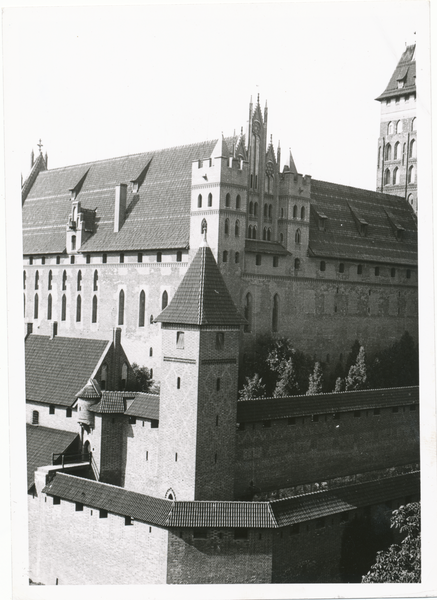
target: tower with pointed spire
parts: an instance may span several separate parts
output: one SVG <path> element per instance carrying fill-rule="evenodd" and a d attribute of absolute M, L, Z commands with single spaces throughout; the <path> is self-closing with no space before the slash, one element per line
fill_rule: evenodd
<path fill-rule="evenodd" d="M 162 376 L 161 380 L 158 495 L 177 500 L 232 500 L 234 491 L 233 468 L 235 457 L 235 438 L 238 374 L 238 360 L 240 328 L 244 320 L 237 310 L 206 240 L 206 231 L 204 239 L 172 300 L 156 320 L 162 326 Z"/>
<path fill-rule="evenodd" d="M 380 134 L 378 142 L 377 173 L 377 190 L 405 198 L 417 213 L 418 206 L 417 187 L 417 132 L 416 109 L 416 44 L 406 47 L 393 74 L 385 90 L 376 100 L 380 102 L 381 108 Z"/>

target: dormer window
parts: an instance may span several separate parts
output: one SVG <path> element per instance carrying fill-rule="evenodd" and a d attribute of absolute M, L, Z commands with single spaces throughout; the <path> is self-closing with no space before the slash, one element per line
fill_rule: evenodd
<path fill-rule="evenodd" d="M 134 181 L 132 183 L 132 193 L 137 194 L 139 189 L 139 185 L 138 182 Z"/>

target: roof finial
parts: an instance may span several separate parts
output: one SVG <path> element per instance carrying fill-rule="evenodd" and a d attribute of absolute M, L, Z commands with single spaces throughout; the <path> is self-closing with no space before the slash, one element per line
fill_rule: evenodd
<path fill-rule="evenodd" d="M 259 92 L 257 95 L 257 102 L 259 105 Z"/>
<path fill-rule="evenodd" d="M 38 144 L 36 145 L 40 148 L 39 149 L 40 154 L 42 154 L 42 150 L 41 149 L 43 145 L 41 141 L 41 139 L 40 139 Z"/>
<path fill-rule="evenodd" d="M 271 145 L 273 141 L 272 138 L 272 134 L 270 134 L 270 143 Z"/>

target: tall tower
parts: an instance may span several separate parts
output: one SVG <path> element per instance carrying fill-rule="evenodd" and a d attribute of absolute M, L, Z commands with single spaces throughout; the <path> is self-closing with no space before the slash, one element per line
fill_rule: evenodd
<path fill-rule="evenodd" d="M 162 324 L 162 368 L 159 431 L 159 480 L 157 494 L 179 500 L 233 500 L 233 478 L 235 453 L 237 393 L 238 389 L 238 358 L 240 327 L 244 321 L 235 306 L 205 237 L 171 302 L 156 320 Z"/>
<path fill-rule="evenodd" d="M 380 135 L 378 142 L 377 182 L 377 191 L 404 197 L 417 213 L 418 206 L 417 189 L 417 157 L 416 102 L 416 67 L 415 56 L 416 44 L 406 47 L 385 91 L 376 100 L 381 103 L 381 112 Z"/>

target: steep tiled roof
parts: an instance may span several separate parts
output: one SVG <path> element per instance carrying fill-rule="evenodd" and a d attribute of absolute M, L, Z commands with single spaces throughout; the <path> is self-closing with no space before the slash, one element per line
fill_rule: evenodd
<path fill-rule="evenodd" d="M 257 240 L 253 240 L 245 239 L 245 252 L 259 253 L 279 255 L 286 255 L 291 254 L 278 242 L 267 241 Z"/>
<path fill-rule="evenodd" d="M 271 507 L 279 527 L 319 518 L 325 516 L 366 506 L 382 503 L 390 499 L 403 498 L 409 495 L 420 493 L 420 472 L 415 472 L 388 478 L 366 482 L 340 488 L 320 491 L 271 502 Z"/>
<path fill-rule="evenodd" d="M 56 337 L 52 339 L 48 336 L 31 334 L 25 340 L 26 400 L 66 406 L 73 406 L 77 392 L 84 387 L 106 349 L 111 344 L 106 340 L 99 340 L 82 338 Z"/>
<path fill-rule="evenodd" d="M 96 232 L 81 246 L 81 251 L 116 251 L 186 247 L 189 241 L 190 198 L 192 161 L 209 157 L 217 142 L 213 140 L 205 142 L 95 162 L 44 171 L 39 174 L 28 195 L 23 207 L 23 254 L 60 253 L 66 249 L 66 225 L 71 209 L 70 192 L 88 171 L 77 198 L 84 209 L 96 209 Z M 128 186 L 126 220 L 118 233 L 114 233 L 114 201 L 116 184 L 138 180 L 148 163 L 151 163 L 136 195 Z"/>
<path fill-rule="evenodd" d="M 416 70 L 415 51 L 416 45 L 414 44 L 406 48 L 385 90 L 376 100 L 382 100 L 386 98 L 390 98 L 416 92 Z M 402 82 L 403 86 L 399 87 L 397 82 Z"/>
<path fill-rule="evenodd" d="M 100 402 L 90 407 L 90 411 L 98 413 L 124 413 L 126 409 L 126 400 L 133 399 L 135 396 L 135 392 L 113 391 L 103 391 Z"/>
<path fill-rule="evenodd" d="M 371 390 L 350 391 L 346 392 L 271 398 L 264 398 L 237 402 L 237 422 L 254 422 L 266 420 L 308 415 L 325 414 L 358 410 L 418 404 L 419 400 L 419 389 L 418 386 L 391 388 Z"/>
<path fill-rule="evenodd" d="M 417 227 L 413 209 L 404 199 L 394 196 L 326 182 L 312 180 L 311 185 L 312 208 L 310 221 L 309 242 L 310 255 L 320 257 L 355 260 L 360 262 L 373 261 L 407 265 L 417 265 Z M 393 215 L 397 222 L 404 230 L 400 239 L 397 239 L 387 212 Z M 317 216 L 317 212 L 325 214 L 325 230 L 320 230 Z M 360 235 L 359 224 L 364 221 L 367 223 L 365 235 Z"/>
<path fill-rule="evenodd" d="M 416 472 L 335 489 L 321 491 L 270 502 L 172 501 L 144 495 L 112 485 L 81 478 L 58 472 L 42 491 L 46 494 L 73 502 L 79 502 L 87 506 L 126 516 L 163 527 L 172 527 L 213 528 L 217 527 L 244 528 L 277 528 L 349 510 L 419 493 L 420 489 L 420 475 Z"/>
<path fill-rule="evenodd" d="M 190 265 L 171 302 L 157 318 L 157 322 L 180 324 L 205 325 L 239 325 L 245 322 L 237 310 L 228 290 L 209 246 L 204 242 L 197 252 Z"/>
<path fill-rule="evenodd" d="M 29 489 L 34 482 L 34 472 L 38 467 L 52 464 L 52 454 L 64 453 L 80 437 L 77 433 L 48 428 L 34 425 L 26 424 L 27 448 L 27 483 Z"/>
<path fill-rule="evenodd" d="M 102 392 L 98 383 L 95 379 L 90 378 L 87 383 L 75 396 L 76 398 L 89 399 L 96 399 L 101 397 Z"/>
<path fill-rule="evenodd" d="M 142 418 L 153 420 L 159 420 L 159 408 L 160 398 L 159 394 L 152 394 L 137 392 L 135 394 L 135 399 L 127 410 L 125 414 Z"/>

